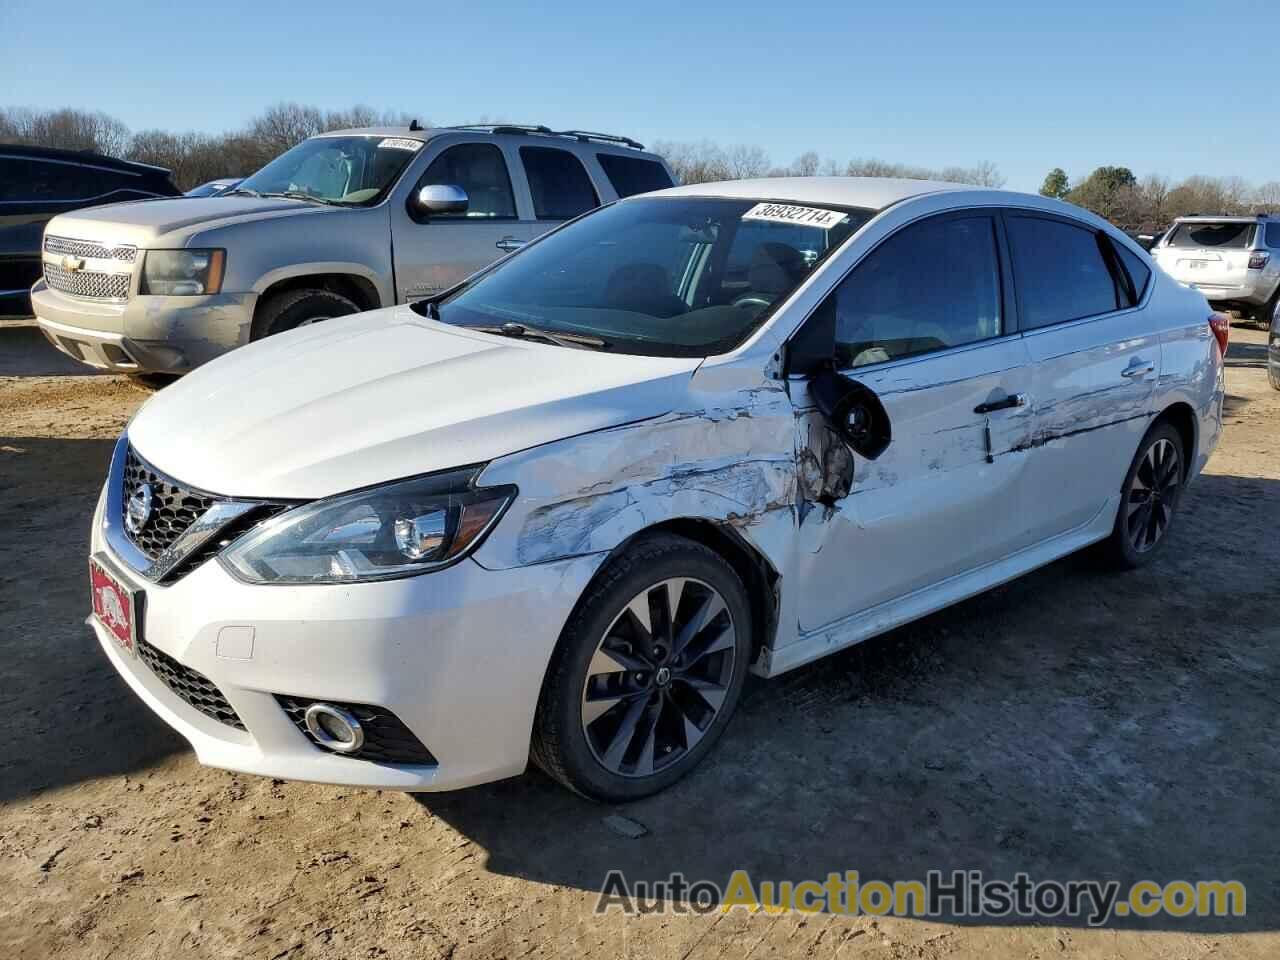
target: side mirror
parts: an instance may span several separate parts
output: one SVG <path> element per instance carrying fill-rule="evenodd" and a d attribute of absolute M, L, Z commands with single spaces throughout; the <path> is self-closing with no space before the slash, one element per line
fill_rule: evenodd
<path fill-rule="evenodd" d="M 810 381 L 810 392 L 816 405 L 836 433 L 858 454 L 869 460 L 875 460 L 887 449 L 891 441 L 891 428 L 889 418 L 879 398 L 867 387 L 828 368 L 816 374 Z"/>
<path fill-rule="evenodd" d="M 425 185 L 412 195 L 410 205 L 413 212 L 424 218 L 436 214 L 452 214 L 463 213 L 468 209 L 469 199 L 465 191 L 460 186 L 441 184 Z"/>

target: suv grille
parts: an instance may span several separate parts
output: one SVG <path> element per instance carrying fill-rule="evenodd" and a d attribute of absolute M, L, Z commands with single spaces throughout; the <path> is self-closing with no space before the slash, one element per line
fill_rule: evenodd
<path fill-rule="evenodd" d="M 130 446 L 126 457 L 123 481 L 123 510 L 126 514 L 120 518 L 123 525 L 127 515 L 128 498 L 144 483 L 150 486 L 152 494 L 152 514 L 136 535 L 124 525 L 126 536 L 153 562 L 199 517 L 215 503 L 217 498 L 201 492 L 185 488 L 152 468 L 137 456 Z"/>
<path fill-rule="evenodd" d="M 319 748 L 319 744 L 307 728 L 304 716 L 308 707 L 317 702 L 329 703 L 354 715 L 359 721 L 364 733 L 364 744 L 359 751 L 343 755 L 376 763 L 394 764 L 436 765 L 438 761 L 396 715 L 381 707 L 328 700 L 324 701 L 297 699 L 276 694 L 276 699 L 300 732 Z"/>
<path fill-rule="evenodd" d="M 221 692 L 207 677 L 197 671 L 182 664 L 139 637 L 136 644 L 139 657 L 170 690 L 199 712 L 219 722 L 244 731 L 245 726 L 234 709 Z"/>
<path fill-rule="evenodd" d="M 43 266 L 45 281 L 50 288 L 76 296 L 97 299 L 126 300 L 128 296 L 131 274 L 106 273 L 80 270 L 69 271 L 56 264 L 45 262 Z"/>
<path fill-rule="evenodd" d="M 56 236 L 45 236 L 44 241 L 44 251 L 51 253 L 90 259 L 111 259 L 131 263 L 135 261 L 137 253 L 136 247 L 129 245 L 121 245 L 109 247 L 95 241 L 84 241 Z"/>

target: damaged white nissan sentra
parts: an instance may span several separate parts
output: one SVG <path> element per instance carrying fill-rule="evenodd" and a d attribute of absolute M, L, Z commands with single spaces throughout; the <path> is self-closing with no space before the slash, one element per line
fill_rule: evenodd
<path fill-rule="evenodd" d="M 1200 471 L 1220 436 L 1226 321 L 1112 226 L 1075 207 L 1038 197 L 924 182 L 835 178 L 751 181 L 680 188 L 620 201 L 568 224 L 436 299 L 338 319 L 268 339 L 210 363 L 148 401 L 119 441 L 92 529 L 93 626 L 107 655 L 134 690 L 212 765 L 278 777 L 411 790 L 451 789 L 521 773 L 530 757 L 558 781 L 595 799 L 624 800 L 660 790 L 697 765 L 730 721 L 748 670 L 772 677 L 1098 542 L 1123 566 L 1145 564 L 1164 546 L 1184 485 Z"/>

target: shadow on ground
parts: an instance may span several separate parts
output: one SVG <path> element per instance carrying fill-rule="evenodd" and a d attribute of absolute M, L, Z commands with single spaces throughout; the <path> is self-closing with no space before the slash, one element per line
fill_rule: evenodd
<path fill-rule="evenodd" d="M 1145 570 L 1120 574 L 1101 569 L 1089 553 L 1062 560 L 1023 579 L 777 679 L 755 683 L 724 740 L 703 767 L 665 794 L 612 811 L 574 797 L 539 774 L 452 795 L 420 795 L 419 803 L 489 851 L 488 870 L 597 892 L 608 870 L 623 869 L 629 879 L 661 880 L 674 872 L 723 884 L 732 870 L 746 868 L 757 878 L 802 880 L 857 868 L 864 880 L 922 879 L 928 870 L 980 870 L 989 878 L 1077 879 L 1158 880 L 1241 879 L 1249 889 L 1247 918 L 1116 920 L 1116 926 L 1236 931 L 1268 929 L 1280 891 L 1273 865 L 1280 850 L 1272 824 L 1280 753 L 1274 734 L 1280 655 L 1269 573 L 1278 559 L 1275 538 L 1262 535 L 1280 520 L 1280 481 L 1205 475 L 1194 485 L 1167 554 Z M 1204 549 L 1218 525 L 1254 518 L 1237 540 L 1238 557 Z M 609 812 L 619 812 L 651 829 L 639 840 L 622 839 L 600 825 Z"/>
<path fill-rule="evenodd" d="M 45 338 L 33 321 L 30 325 L 16 324 L 0 324 L 0 377 L 13 376 L 73 376 L 100 375 L 104 373 L 70 358 L 53 347 Z"/>
<path fill-rule="evenodd" d="M 112 669 L 84 621 L 89 609 L 87 560 L 90 519 L 114 445 L 114 441 L 0 437 L 0 604 L 0 716 L 4 717 L 5 736 L 0 739 L 0 804 L 46 789 L 76 784 L 84 780 L 138 770 L 186 746 L 184 741 L 155 718 Z"/>

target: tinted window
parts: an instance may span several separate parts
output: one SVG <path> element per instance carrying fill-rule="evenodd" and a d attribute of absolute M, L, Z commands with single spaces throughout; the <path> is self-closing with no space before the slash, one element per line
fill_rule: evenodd
<path fill-rule="evenodd" d="M 1107 265 L 1094 231 L 1059 221 L 1013 215 L 1007 219 L 1022 325 L 1025 330 L 1114 311 L 1120 304 L 1116 283 Z"/>
<path fill-rule="evenodd" d="M 474 143 L 450 147 L 433 161 L 419 182 L 418 187 L 434 184 L 460 186 L 469 196 L 468 210 L 459 214 L 433 214 L 431 219 L 478 219 L 515 218 L 516 214 L 513 194 L 505 160 L 500 149 L 491 144 Z"/>
<path fill-rule="evenodd" d="M 599 200 L 584 167 L 574 155 L 566 151 L 551 148 L 521 147 L 520 154 L 527 177 L 537 219 L 565 220 L 575 217 L 599 205 Z"/>
<path fill-rule="evenodd" d="M 667 171 L 660 163 L 650 160 L 614 154 L 600 153 L 597 158 L 618 196 L 622 198 L 636 194 L 669 188 L 673 183 Z"/>
<path fill-rule="evenodd" d="M 1112 244 L 1132 282 L 1135 303 L 1141 300 L 1151 276 L 1151 271 L 1144 261 L 1126 247 L 1119 243 Z"/>
<path fill-rule="evenodd" d="M 1233 249 L 1243 249 L 1248 247 L 1253 235 L 1253 224 L 1241 222 L 1209 223 L 1179 223 L 1171 232 L 1167 241 L 1168 246 L 1199 248 L 1217 247 Z"/>
<path fill-rule="evenodd" d="M 1000 273 L 994 221 L 988 216 L 957 218 L 935 218 L 904 228 L 880 245 L 841 282 L 819 309 L 836 311 L 837 365 L 845 369 L 962 345 L 999 335 L 1002 329 Z"/>
<path fill-rule="evenodd" d="M 105 192 L 103 178 L 107 175 L 104 171 L 71 163 L 52 162 L 34 158 L 0 156 L 0 200 L 17 201 L 70 201 L 94 198 Z"/>
<path fill-rule="evenodd" d="M 1265 235 L 1267 247 L 1275 248 L 1280 248 L 1280 222 L 1267 223 Z"/>

